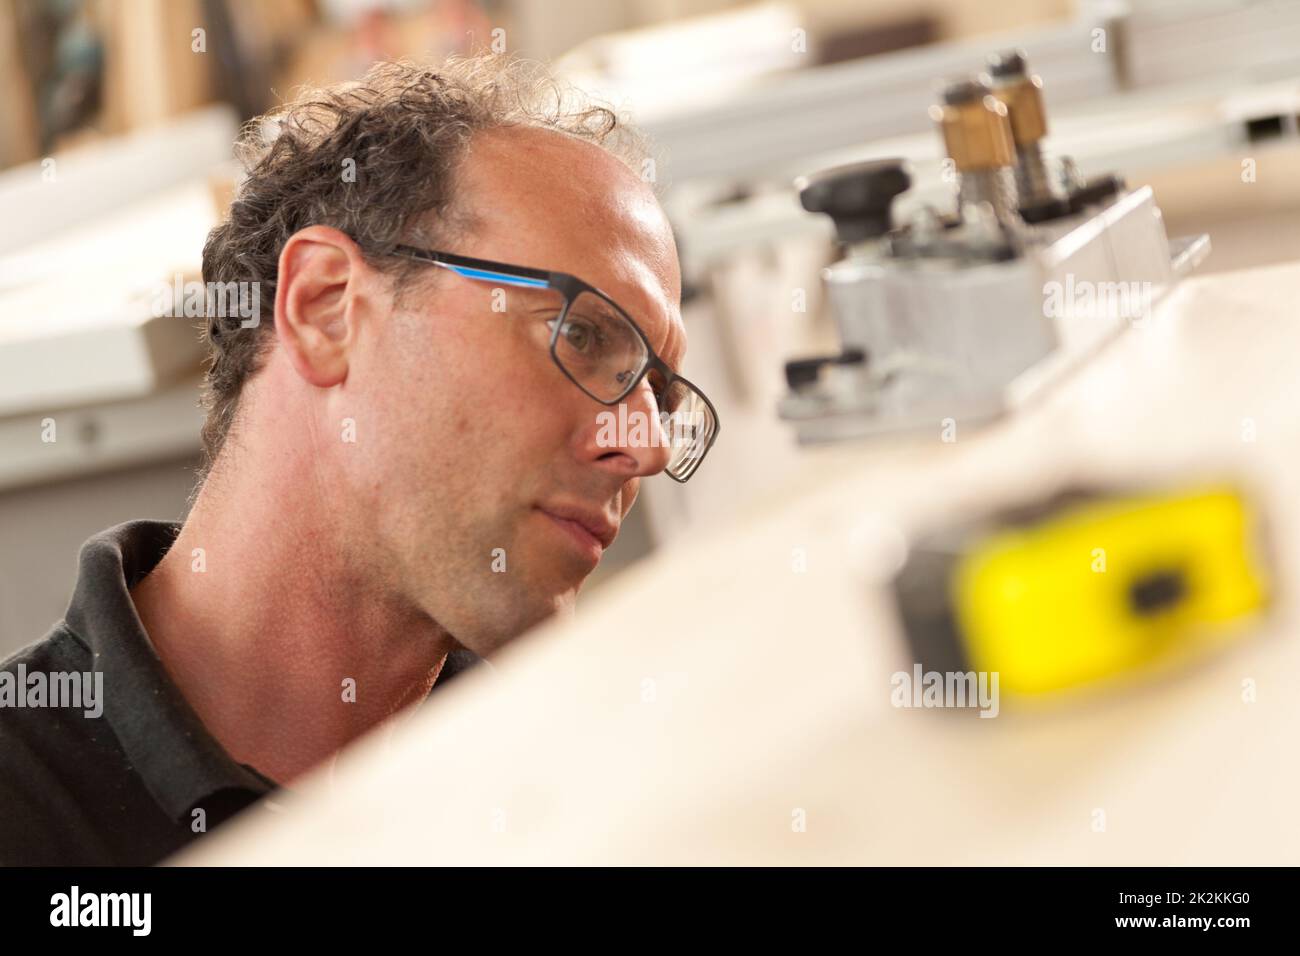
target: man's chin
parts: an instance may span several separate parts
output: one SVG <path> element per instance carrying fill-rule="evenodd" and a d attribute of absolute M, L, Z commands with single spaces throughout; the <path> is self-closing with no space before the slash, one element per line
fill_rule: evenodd
<path fill-rule="evenodd" d="M 575 611 L 578 587 L 530 599 L 519 598 L 518 612 L 509 623 L 493 632 L 476 635 L 472 640 L 461 639 L 463 643 L 481 657 L 486 657 L 547 624 L 571 619 Z"/>
<path fill-rule="evenodd" d="M 565 590 L 552 592 L 542 604 L 536 619 L 529 628 L 540 626 L 553 620 L 565 620 L 572 617 L 576 608 L 577 598 L 582 582 Z"/>

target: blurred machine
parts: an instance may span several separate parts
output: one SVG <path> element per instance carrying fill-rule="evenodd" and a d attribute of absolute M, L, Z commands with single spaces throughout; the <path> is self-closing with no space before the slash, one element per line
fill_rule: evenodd
<path fill-rule="evenodd" d="M 1067 20 L 779 74 L 718 99 L 675 97 L 675 109 L 650 116 L 644 126 L 664 156 L 659 171 L 683 266 L 690 373 L 713 384 L 731 436 L 712 452 L 717 481 L 704 469 L 688 489 L 642 489 L 653 540 L 664 543 L 798 480 L 808 447 L 871 435 L 884 453 L 895 442 L 954 437 L 1049 396 L 1125 327 L 1141 327 L 1190 270 L 1220 272 L 1300 259 L 1300 179 L 1292 175 L 1300 150 L 1300 5 L 1236 1 L 1084 3 Z M 958 82 L 936 89 L 935 78 L 960 76 L 983 67 L 985 88 L 1007 109 L 1013 159 L 1000 173 L 958 168 L 954 151 L 935 127 L 979 115 L 956 101 L 975 90 Z M 832 215 L 809 213 L 789 184 L 815 170 L 802 184 L 838 203 L 835 176 L 896 192 L 884 236 L 840 243 Z M 1082 186 L 1094 187 L 1091 205 L 1055 221 L 1051 206 L 1021 214 L 1018 192 L 1054 192 L 1066 200 Z M 995 224 L 981 207 L 980 180 L 1008 181 L 987 198 L 1011 212 Z M 1024 48 L 1033 60 L 986 62 L 988 51 Z M 1010 234 L 1012 257 L 998 261 L 989 230 Z M 1040 107 L 1044 136 L 1013 117 Z M 1015 295 L 1021 299 L 994 323 L 978 320 Z M 953 254 L 956 237 L 965 237 L 970 255 Z M 1087 242 L 1091 221 L 1105 238 Z M 1212 234 L 1215 250 L 1195 237 Z"/>
<path fill-rule="evenodd" d="M 843 350 L 836 354 L 788 362 L 786 372 L 790 393 L 780 404 L 781 416 L 795 423 L 801 442 L 822 441 L 902 429 L 938 429 L 945 420 L 955 426 L 990 419 L 1126 327 L 1146 319 L 1155 303 L 1209 251 L 1206 235 L 1170 244 L 1150 187 L 1129 190 L 1116 174 L 1081 179 L 1070 159 L 1052 160 L 1042 150 L 1047 127 L 1041 80 L 1029 70 L 1024 53 L 1015 51 L 990 58 L 986 74 L 949 83 L 930 112 L 945 143 L 947 178 L 958 181 L 955 210 L 921 204 L 901 223 L 892 214 L 894 200 L 912 184 L 902 160 L 873 160 L 827 170 L 797 183 L 803 208 L 830 216 L 847 254 L 823 273 Z"/>

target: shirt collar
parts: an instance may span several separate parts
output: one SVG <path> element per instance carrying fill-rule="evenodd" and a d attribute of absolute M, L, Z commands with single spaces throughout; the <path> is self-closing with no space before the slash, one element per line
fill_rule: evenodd
<path fill-rule="evenodd" d="M 120 742 L 131 765 L 160 806 L 174 820 L 185 823 L 193 808 L 215 793 L 225 790 L 248 790 L 261 797 L 277 785 L 251 767 L 237 763 L 208 731 L 166 672 L 141 622 L 128 590 L 156 566 L 179 534 L 179 523 L 139 520 L 114 526 L 90 538 L 81 548 L 77 584 L 65 618 L 67 626 L 91 651 L 94 671 L 104 673 L 104 716 Z"/>

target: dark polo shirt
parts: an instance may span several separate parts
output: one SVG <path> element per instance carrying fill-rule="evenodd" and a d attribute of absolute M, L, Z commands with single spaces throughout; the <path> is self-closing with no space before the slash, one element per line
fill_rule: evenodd
<path fill-rule="evenodd" d="M 253 767 L 236 762 L 210 734 L 165 671 L 135 611 L 129 589 L 155 567 L 175 539 L 179 524 L 142 520 L 115 526 L 91 538 L 82 548 L 75 592 L 64 619 L 43 639 L 0 663 L 0 865 L 148 865 L 158 862 L 252 805 L 261 813 L 267 805 L 257 803 L 278 786 Z M 82 699 L 79 706 L 49 706 L 69 701 L 67 677 L 59 700 L 54 699 L 55 678 L 32 675 L 84 675 L 80 688 L 88 692 L 102 679 L 102 714 Z M 479 662 L 472 653 L 458 651 L 449 656 L 436 687 Z M 46 684 L 44 701 L 31 688 Z"/>

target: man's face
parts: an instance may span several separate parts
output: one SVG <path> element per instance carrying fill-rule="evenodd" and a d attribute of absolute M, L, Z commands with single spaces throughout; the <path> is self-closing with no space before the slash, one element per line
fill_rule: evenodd
<path fill-rule="evenodd" d="M 582 393 L 554 363 L 547 348 L 559 295 L 475 281 L 429 266 L 436 274 L 404 291 L 390 320 L 376 323 L 348 373 L 355 399 L 366 404 L 372 435 L 357 444 L 378 449 L 347 464 L 372 522 L 376 552 L 390 581 L 467 647 L 484 656 L 551 614 L 568 611 L 603 550 L 599 538 L 617 529 L 636 498 L 640 478 L 661 472 L 669 459 L 666 447 L 601 447 L 599 414 L 615 411 Z M 651 190 L 629 168 L 597 147 L 550 131 L 517 129 L 480 134 L 473 141 L 458 184 L 460 205 L 473 222 L 449 252 L 578 275 L 610 296 L 640 325 L 656 352 L 678 370 L 686 347 L 679 309 L 680 279 L 672 232 Z M 645 380 L 624 400 L 630 414 L 658 415 L 649 383 Z"/>

